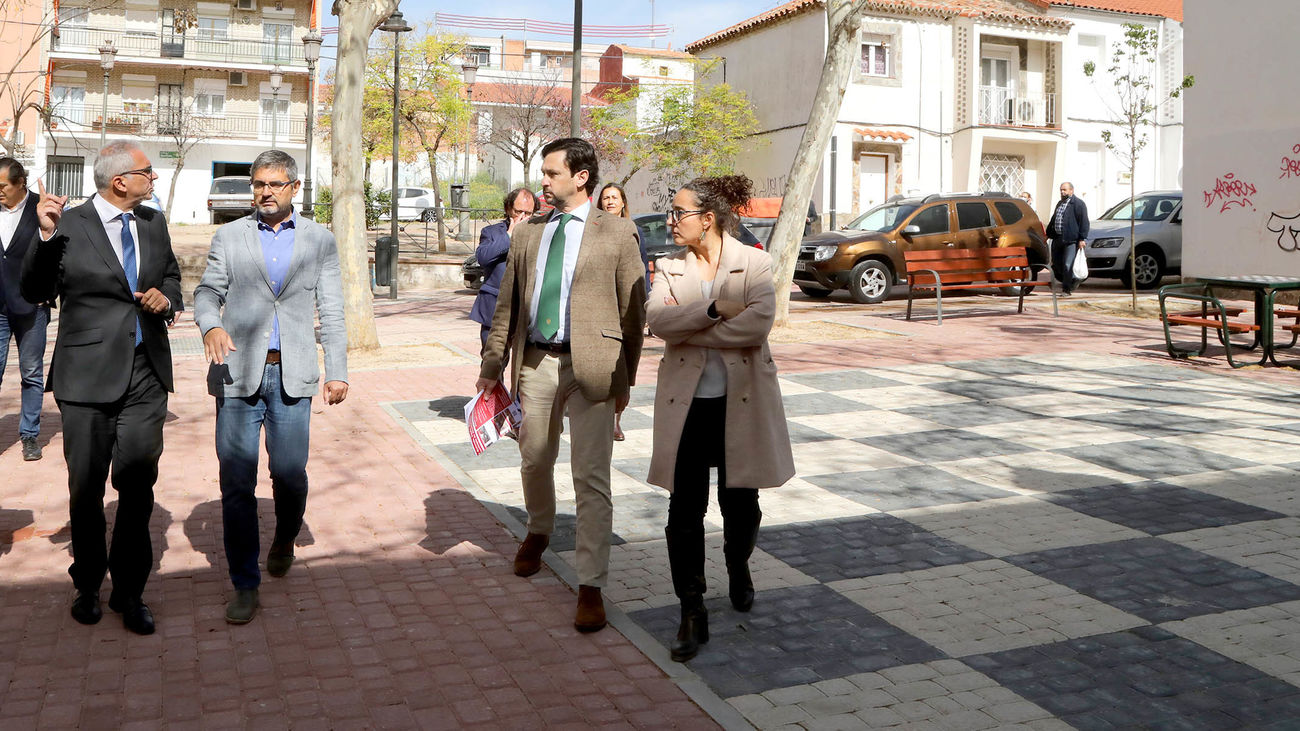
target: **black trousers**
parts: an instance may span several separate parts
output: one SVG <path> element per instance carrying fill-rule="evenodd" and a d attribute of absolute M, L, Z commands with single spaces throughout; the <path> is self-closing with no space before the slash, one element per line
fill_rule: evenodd
<path fill-rule="evenodd" d="M 712 466 L 718 469 L 718 500 L 724 523 L 734 521 L 745 523 L 755 520 L 758 512 L 758 489 L 727 487 L 724 448 L 726 420 L 726 397 L 713 398 L 694 398 L 689 408 L 679 445 L 675 464 L 673 490 L 670 497 L 667 531 L 680 534 L 702 532 L 709 496 L 709 471 Z"/>
<path fill-rule="evenodd" d="M 1077 242 L 1064 242 L 1052 239 L 1051 244 L 1052 266 L 1056 279 L 1061 283 L 1062 289 L 1066 292 L 1071 292 L 1077 283 L 1072 271 L 1075 255 L 1079 251 Z"/>
<path fill-rule="evenodd" d="M 153 488 L 158 475 L 158 462 L 163 449 L 163 426 L 167 411 L 168 396 L 142 347 L 136 347 L 130 382 L 124 395 L 113 403 L 85 403 L 58 401 L 63 423 L 65 460 L 68 470 L 73 561 L 69 572 L 78 591 L 98 592 L 107 571 L 111 571 L 114 585 L 113 596 L 126 600 L 140 599 L 154 561 L 148 523 L 154 506 Z M 104 494 L 111 469 L 111 482 L 119 498 L 110 546 L 105 541 Z"/>

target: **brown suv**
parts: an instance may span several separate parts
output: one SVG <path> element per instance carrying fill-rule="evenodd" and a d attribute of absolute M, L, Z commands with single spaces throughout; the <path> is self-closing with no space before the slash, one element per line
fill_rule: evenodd
<path fill-rule="evenodd" d="M 977 194 L 939 194 L 910 198 L 897 197 L 861 215 L 842 229 L 813 235 L 802 240 L 794 274 L 794 282 L 809 297 L 824 297 L 838 289 L 847 288 L 857 303 L 876 303 L 884 300 L 905 271 L 903 252 L 910 250 L 1025 246 L 1035 275 L 1051 262 L 1043 226 L 1035 212 L 1024 201 L 1004 193 Z"/>

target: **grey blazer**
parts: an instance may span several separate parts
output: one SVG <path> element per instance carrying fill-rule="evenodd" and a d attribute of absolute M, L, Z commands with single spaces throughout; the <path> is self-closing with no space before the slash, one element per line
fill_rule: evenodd
<path fill-rule="evenodd" d="M 257 392 L 262 381 L 273 316 L 279 315 L 282 381 L 285 394 L 295 398 L 314 396 L 319 389 L 319 372 L 315 328 L 317 312 L 320 320 L 320 341 L 323 347 L 326 381 L 347 381 L 347 343 L 340 268 L 335 238 L 327 228 L 299 215 L 291 262 L 279 295 L 273 294 L 253 214 L 220 227 L 213 238 L 204 275 L 194 294 L 194 318 L 203 335 L 216 326 L 226 329 L 237 349 L 227 354 L 224 365 L 210 365 L 208 377 L 209 394 L 219 397 L 247 397 Z"/>

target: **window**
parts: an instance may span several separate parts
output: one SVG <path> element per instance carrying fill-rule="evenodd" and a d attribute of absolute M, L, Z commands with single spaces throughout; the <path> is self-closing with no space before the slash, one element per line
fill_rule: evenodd
<path fill-rule="evenodd" d="M 228 30 L 229 20 L 226 18 L 211 18 L 199 17 L 197 23 L 196 34 L 196 38 L 200 40 L 226 40 L 228 37 Z"/>
<path fill-rule="evenodd" d="M 280 139 L 286 139 L 289 132 L 289 100 L 282 95 L 277 99 L 266 97 L 260 99 L 261 124 L 260 129 L 261 136 L 270 138 L 273 124 L 276 136 Z"/>
<path fill-rule="evenodd" d="M 1104 60 L 1105 37 L 1098 35 L 1080 34 L 1078 38 L 1081 68 L 1083 64 L 1090 62 L 1100 69 Z"/>
<path fill-rule="evenodd" d="M 490 48 L 479 46 L 471 46 L 466 48 L 465 56 L 467 61 L 481 67 L 485 67 L 490 65 Z"/>
<path fill-rule="evenodd" d="M 194 99 L 194 113 L 199 116 L 212 117 L 224 117 L 224 90 L 219 91 L 211 90 L 209 91 L 196 91 Z"/>
<path fill-rule="evenodd" d="M 1023 213 L 1015 203 L 1007 201 L 997 201 L 994 205 L 1002 219 L 1004 225 L 1014 224 L 1023 218 Z"/>
<path fill-rule="evenodd" d="M 267 63 L 287 63 L 290 59 L 290 51 L 293 45 L 291 38 L 293 28 L 291 24 L 269 23 L 263 23 L 264 42 L 263 51 L 263 61 Z"/>
<path fill-rule="evenodd" d="M 183 88 L 178 84 L 160 84 L 158 88 L 157 107 L 157 131 L 161 134 L 178 134 L 182 122 Z"/>
<path fill-rule="evenodd" d="M 61 120 L 71 123 L 80 124 L 85 122 L 84 110 L 85 106 L 85 88 L 80 86 L 57 85 L 52 86 L 50 100 L 55 126 Z"/>
<path fill-rule="evenodd" d="M 888 56 L 889 47 L 886 37 L 869 35 L 864 37 L 861 47 L 861 71 L 862 75 L 885 77 L 890 75 Z"/>
<path fill-rule="evenodd" d="M 957 209 L 959 229 L 963 230 L 989 227 L 993 226 L 991 215 L 987 205 L 983 202 L 962 202 L 956 204 Z"/>
<path fill-rule="evenodd" d="M 559 55 L 549 54 L 544 56 L 544 68 L 569 68 L 571 65 L 571 60 L 569 56 L 565 55 Z"/>
<path fill-rule="evenodd" d="M 669 76 L 669 67 L 662 65 L 658 67 L 658 76 L 665 77 Z"/>
<path fill-rule="evenodd" d="M 47 157 L 47 174 L 45 180 L 48 187 L 48 192 L 54 195 L 78 197 L 83 196 L 84 158 L 51 155 Z"/>
<path fill-rule="evenodd" d="M 950 231 L 950 224 L 949 213 L 947 204 L 939 204 L 928 208 L 924 209 L 913 218 L 910 225 L 917 225 L 920 229 L 917 235 L 924 235 L 946 233 Z"/>
<path fill-rule="evenodd" d="M 59 18 L 60 32 L 65 31 L 70 28 L 84 29 L 88 25 L 87 20 L 89 12 L 88 8 L 84 6 L 68 5 L 60 7 Z"/>

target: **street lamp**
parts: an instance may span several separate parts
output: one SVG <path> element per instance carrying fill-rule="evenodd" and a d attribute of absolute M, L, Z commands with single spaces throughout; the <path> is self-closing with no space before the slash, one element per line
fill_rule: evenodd
<path fill-rule="evenodd" d="M 109 90 L 109 77 L 114 66 L 117 50 L 111 40 L 105 40 L 104 44 L 98 49 L 100 54 L 100 64 L 103 71 L 103 94 L 102 101 L 100 147 L 101 151 L 106 145 L 106 130 L 108 123 L 107 105 Z"/>
<path fill-rule="evenodd" d="M 314 28 L 301 40 L 304 44 L 304 55 L 308 66 L 309 76 L 307 84 L 308 96 L 306 127 L 306 151 L 303 190 L 303 214 L 309 218 L 314 216 L 311 169 L 312 163 L 314 112 L 315 67 L 320 55 L 321 46 L 323 41 L 322 37 Z"/>
<path fill-rule="evenodd" d="M 278 122 L 277 118 L 278 106 L 278 92 L 282 85 L 283 75 L 282 70 L 278 64 L 273 67 L 270 76 L 270 83 L 273 93 L 273 101 L 271 111 L 271 148 L 275 149 L 277 145 L 277 132 Z"/>
<path fill-rule="evenodd" d="M 394 11 L 377 30 L 394 33 L 393 120 L 392 161 L 392 182 L 390 190 L 390 258 L 389 299 L 397 299 L 398 251 L 398 166 L 400 107 L 400 34 L 413 30 L 405 22 L 401 11 Z"/>
<path fill-rule="evenodd" d="M 470 149 L 472 133 L 472 86 L 475 82 L 478 66 L 472 61 L 467 60 L 462 67 L 463 80 L 466 85 L 466 95 L 469 114 L 467 116 L 467 128 L 464 177 L 467 186 L 470 181 Z"/>

